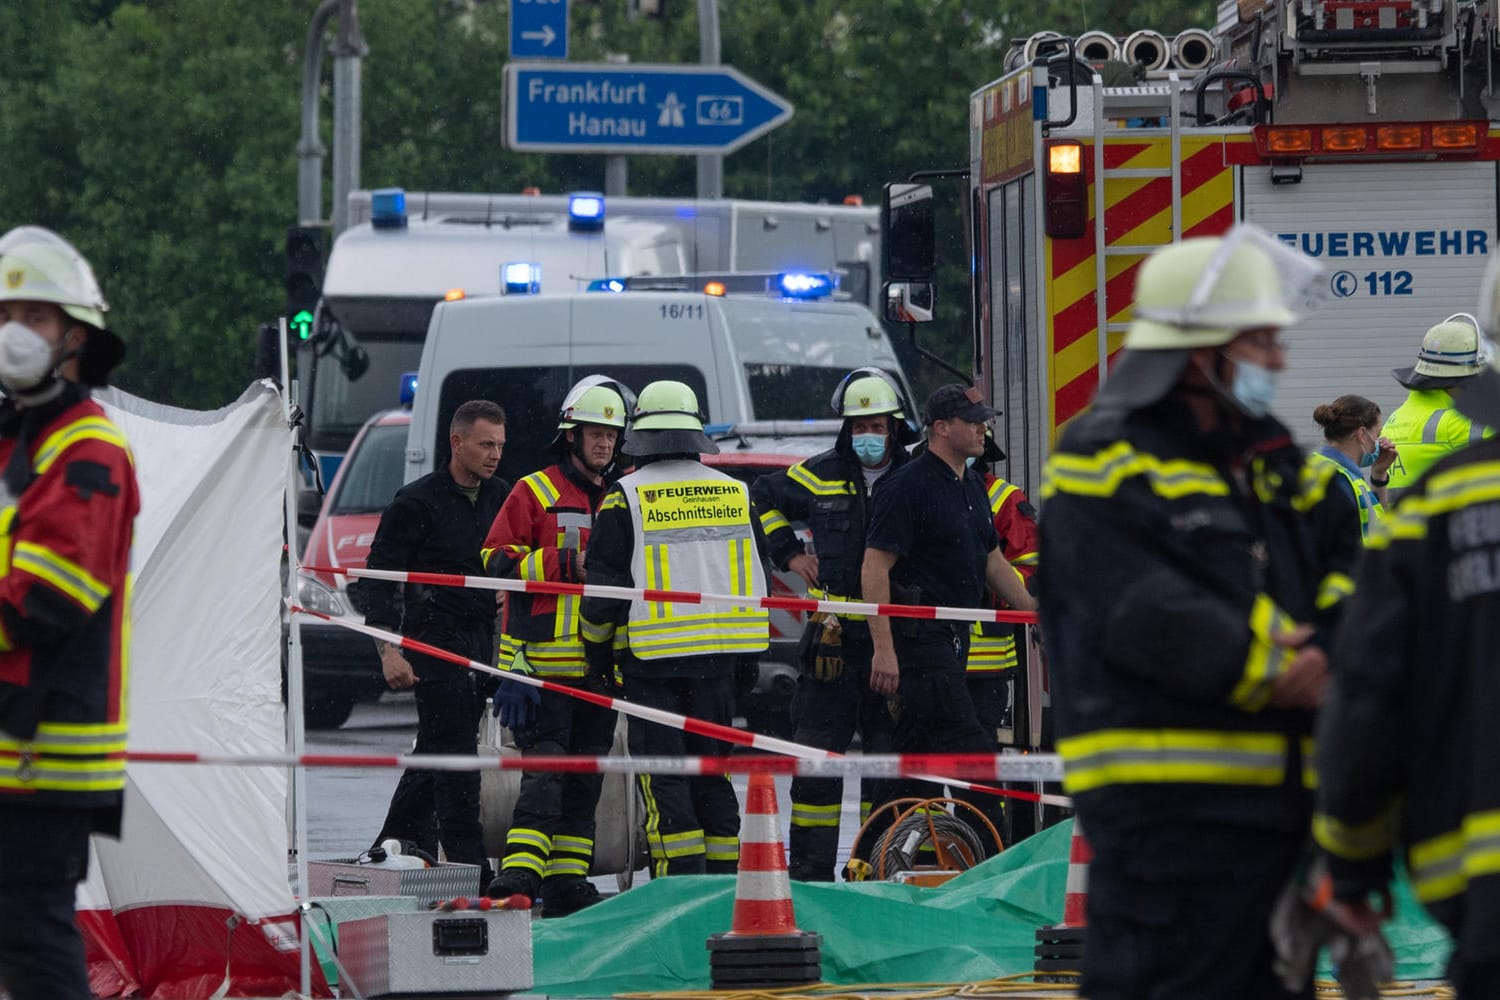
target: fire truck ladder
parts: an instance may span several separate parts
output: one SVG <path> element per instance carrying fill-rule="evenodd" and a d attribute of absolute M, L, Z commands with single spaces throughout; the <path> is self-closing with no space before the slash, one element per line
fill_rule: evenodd
<path fill-rule="evenodd" d="M 1110 180 L 1169 178 L 1171 186 L 1171 234 L 1174 241 L 1182 237 L 1181 105 L 1182 89 L 1177 71 L 1168 72 L 1164 82 L 1133 87 L 1105 88 L 1098 74 L 1093 76 L 1093 119 L 1094 184 L 1096 320 L 1099 382 L 1102 386 L 1108 375 L 1109 333 L 1123 333 L 1128 324 L 1108 322 L 1112 311 L 1107 300 L 1107 259 L 1115 257 L 1143 258 L 1160 246 L 1155 244 L 1129 244 L 1111 241 L 1106 231 L 1106 186 Z M 1111 124 L 1117 119 L 1166 117 L 1170 131 L 1170 164 L 1164 168 L 1105 168 L 1105 135 L 1118 136 L 1122 131 Z"/>

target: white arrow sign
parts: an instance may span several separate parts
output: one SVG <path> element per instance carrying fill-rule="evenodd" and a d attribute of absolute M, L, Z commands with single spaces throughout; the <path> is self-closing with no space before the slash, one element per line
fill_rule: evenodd
<path fill-rule="evenodd" d="M 526 40 L 540 40 L 542 47 L 550 47 L 557 36 L 550 25 L 544 25 L 541 31 L 523 31 L 520 36 Z"/>

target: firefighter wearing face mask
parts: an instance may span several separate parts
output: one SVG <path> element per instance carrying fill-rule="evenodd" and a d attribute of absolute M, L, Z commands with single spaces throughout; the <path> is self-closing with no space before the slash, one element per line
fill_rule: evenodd
<path fill-rule="evenodd" d="M 751 486 L 756 512 L 769 543 L 773 565 L 806 579 L 810 596 L 833 601 L 861 600 L 860 577 L 871 491 L 888 472 L 910 460 L 904 445 L 913 435 L 899 391 L 888 375 L 873 368 L 853 371 L 838 385 L 830 405 L 844 422 L 834 447 L 780 472 L 763 476 Z M 843 753 L 858 731 L 865 753 L 889 752 L 894 724 L 885 698 L 870 691 L 868 680 L 872 649 L 868 627 L 862 616 L 817 615 L 809 622 L 803 645 L 802 670 L 792 707 L 797 742 Z M 793 780 L 789 870 L 792 878 L 807 881 L 834 880 L 842 798 L 842 780 L 798 777 Z M 876 799 L 875 782 L 867 779 L 861 785 L 862 815 Z M 791 524 L 802 522 L 811 532 L 813 552 L 807 551 Z"/>
<path fill-rule="evenodd" d="M 589 537 L 602 497 L 617 479 L 621 440 L 634 396 L 622 384 L 597 374 L 579 381 L 565 397 L 552 447 L 559 455 L 559 462 L 521 479 L 507 498 L 486 537 L 482 554 L 489 573 L 520 580 L 583 583 Z M 502 870 L 491 883 L 488 894 L 500 899 L 517 893 L 542 898 L 544 916 L 563 916 L 601 900 L 588 877 L 594 847 L 595 815 L 603 775 L 525 772 L 508 834 Z M 579 631 L 580 597 L 514 593 L 507 598 L 498 663 L 502 670 L 528 674 L 570 685 L 584 685 L 588 672 Z M 494 696 L 494 709 L 525 755 L 607 755 L 613 743 L 616 713 L 573 697 L 502 681 Z"/>
<path fill-rule="evenodd" d="M 1454 406 L 1455 397 L 1462 393 L 1477 375 L 1487 370 L 1486 344 L 1473 317 L 1459 312 L 1430 328 L 1424 336 L 1416 363 L 1409 368 L 1392 370 L 1396 381 L 1409 390 L 1406 399 L 1387 419 L 1380 435 L 1390 440 L 1399 453 L 1384 483 L 1378 478 L 1371 480 L 1377 487 L 1389 486 L 1390 502 L 1394 505 L 1427 469 L 1444 456 L 1494 433 L 1493 429 L 1474 423 Z"/>
<path fill-rule="evenodd" d="M 1298 318 L 1294 305 L 1319 276 L 1316 264 L 1248 225 L 1219 238 L 1193 238 L 1156 251 L 1141 265 L 1126 346 L 1089 410 L 1069 425 L 1047 465 L 1041 493 L 1039 599 L 1052 679 L 1058 751 L 1065 761 L 1066 787 L 1093 848 L 1080 992 L 1098 1000 L 1144 996 L 1311 997 L 1312 987 L 1290 991 L 1275 978 L 1269 924 L 1275 899 L 1300 862 L 1311 820 L 1311 736 L 1313 716 L 1329 682 L 1326 650 L 1334 606 L 1323 603 L 1346 585 L 1354 564 L 1330 565 L 1303 509 L 1303 456 L 1270 410 L 1285 357 L 1277 333 Z"/>
<path fill-rule="evenodd" d="M 69 244 L 50 231 L 24 226 L 0 239 L 0 380 L 7 398 L 0 406 L 0 465 L 5 479 L 0 502 L 0 788 L 0 846 L 22 861 L 0 871 L 0 978 L 16 1000 L 90 997 L 82 941 L 73 920 L 76 886 L 87 874 L 90 833 L 119 836 L 125 778 L 126 680 L 130 549 L 139 496 L 129 445 L 90 394 L 124 356 L 124 342 L 106 327 L 106 303 L 88 262 Z"/>

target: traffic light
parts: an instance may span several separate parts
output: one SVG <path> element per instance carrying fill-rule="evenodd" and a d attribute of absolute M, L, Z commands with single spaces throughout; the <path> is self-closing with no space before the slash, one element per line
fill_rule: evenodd
<path fill-rule="evenodd" d="M 285 286 L 287 295 L 286 313 L 289 332 L 296 341 L 306 341 L 313 334 L 313 321 L 320 294 L 324 270 L 323 265 L 322 230 L 311 227 L 294 226 L 288 228 L 285 248 L 286 258 Z"/>

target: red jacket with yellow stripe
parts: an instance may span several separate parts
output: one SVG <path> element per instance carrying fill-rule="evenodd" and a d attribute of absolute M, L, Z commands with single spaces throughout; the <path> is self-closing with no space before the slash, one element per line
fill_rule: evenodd
<path fill-rule="evenodd" d="M 605 487 L 591 483 L 569 459 L 522 478 L 511 491 L 485 538 L 482 556 L 489 575 L 532 581 L 583 583 L 582 556 Z M 518 651 L 525 649 L 525 659 L 538 675 L 556 678 L 580 678 L 588 673 L 579 632 L 579 597 L 512 593 L 507 596 L 500 643 L 499 668 L 510 670 Z"/>
<path fill-rule="evenodd" d="M 1016 571 L 1027 581 L 1035 574 L 1038 563 L 1038 536 L 1036 511 L 1020 488 L 988 472 L 984 478 L 996 530 L 1001 542 L 1001 550 Z M 998 623 L 976 623 L 971 631 L 969 652 L 966 668 L 969 673 L 997 672 L 1012 669 L 1018 665 L 1015 636 L 1019 630 L 1015 625 Z"/>
<path fill-rule="evenodd" d="M 134 521 L 140 504 L 132 457 L 124 437 L 83 389 L 69 384 L 60 399 L 31 410 L 0 406 L 0 466 L 5 472 L 0 495 L 0 793 L 7 803 L 100 808 L 99 829 L 115 833 L 123 794 L 127 730 L 125 700 L 128 679 L 129 563 Z"/>

